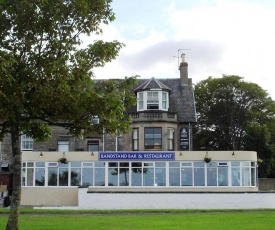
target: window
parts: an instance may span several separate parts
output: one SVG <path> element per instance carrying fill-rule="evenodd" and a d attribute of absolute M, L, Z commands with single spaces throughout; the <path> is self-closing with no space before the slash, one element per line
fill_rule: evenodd
<path fill-rule="evenodd" d="M 194 162 L 194 186 L 205 186 L 205 175 L 204 162 Z"/>
<path fill-rule="evenodd" d="M 73 186 L 80 186 L 81 184 L 81 162 L 71 162 L 71 166 L 70 179 L 70 185 Z M 84 176 L 83 174 L 83 178 L 85 178 Z"/>
<path fill-rule="evenodd" d="M 145 91 L 143 92 L 139 92 L 137 95 L 138 102 L 137 105 L 137 109 L 138 111 L 149 110 L 163 110 L 167 111 L 169 107 L 168 92 L 156 91 Z"/>
<path fill-rule="evenodd" d="M 68 179 L 69 181 L 69 170 L 68 166 L 70 165 L 66 164 L 59 163 L 58 177 L 57 186 L 68 186 L 69 184 Z"/>
<path fill-rule="evenodd" d="M 22 168 L 22 185 L 25 186 L 33 186 L 34 184 L 34 173 L 35 171 L 34 166 L 34 162 L 26 162 L 28 163 L 23 163 Z"/>
<path fill-rule="evenodd" d="M 145 147 L 146 150 L 152 149 L 153 150 L 158 150 L 162 149 L 162 129 L 160 128 L 145 128 Z"/>
<path fill-rule="evenodd" d="M 217 181 L 218 175 L 218 173 L 217 162 L 210 162 L 206 164 L 207 170 L 207 186 L 217 186 L 218 180 Z"/>
<path fill-rule="evenodd" d="M 142 164 L 143 166 L 142 162 L 131 162 L 131 186 L 142 186 L 142 174 L 147 172 L 145 171 L 147 170 L 143 170 L 142 168 Z"/>
<path fill-rule="evenodd" d="M 143 104 L 144 102 L 143 97 L 143 93 L 138 93 L 138 111 L 143 110 L 144 109 Z"/>
<path fill-rule="evenodd" d="M 192 169 L 193 165 L 192 162 L 185 162 L 181 164 L 181 186 L 193 186 L 193 167 Z"/>
<path fill-rule="evenodd" d="M 167 147 L 169 151 L 173 151 L 174 149 L 174 129 L 172 128 L 168 128 L 167 132 L 168 140 L 168 145 Z"/>
<path fill-rule="evenodd" d="M 147 92 L 147 109 L 159 109 L 159 105 L 158 92 Z"/>
<path fill-rule="evenodd" d="M 143 186 L 153 186 L 155 185 L 154 178 L 154 163 L 150 162 L 146 163 L 143 163 Z"/>
<path fill-rule="evenodd" d="M 21 150 L 28 151 L 32 151 L 33 149 L 33 138 L 30 137 L 25 134 L 21 136 Z"/>
<path fill-rule="evenodd" d="M 166 163 L 164 162 L 155 162 L 155 182 L 154 186 L 166 186 Z"/>
<path fill-rule="evenodd" d="M 48 186 L 57 186 L 58 184 L 58 180 L 57 182 L 58 178 L 57 176 L 58 174 L 58 165 L 57 163 L 53 163 L 49 162 L 48 164 L 48 168 L 47 172 L 48 170 L 47 176 L 48 180 L 47 183 L 48 181 Z"/>
<path fill-rule="evenodd" d="M 69 141 L 58 141 L 58 151 L 63 152 L 68 152 L 69 150 Z"/>
<path fill-rule="evenodd" d="M 108 165 L 104 163 L 106 162 L 95 162 L 95 168 L 94 181 L 94 185 L 97 186 L 105 186 L 105 165 Z"/>
<path fill-rule="evenodd" d="M 256 162 L 246 162 L 242 161 L 226 162 L 218 162 L 212 161 L 206 164 L 204 161 L 184 162 L 177 162 L 173 161 L 167 162 L 158 161 L 136 162 L 70 162 L 67 164 L 62 164 L 55 162 L 22 162 L 22 186 L 33 186 L 37 187 L 44 186 L 99 186 L 127 186 L 131 187 L 144 186 L 168 186 L 172 187 L 177 186 L 193 187 L 200 186 L 216 187 L 221 186 L 228 187 L 235 186 L 239 187 L 256 186 Z"/>
<path fill-rule="evenodd" d="M 244 186 L 250 186 L 250 174 L 249 170 L 250 172 L 249 167 L 250 169 L 249 165 L 250 166 L 249 162 L 241 162 L 241 175 L 242 173 L 241 180 L 241 185 Z"/>
<path fill-rule="evenodd" d="M 241 175 L 240 168 L 240 162 L 231 162 L 231 182 L 232 186 L 240 186 L 240 178 L 241 180 L 240 175 Z"/>
<path fill-rule="evenodd" d="M 88 141 L 88 151 L 92 152 L 95 151 L 99 151 L 99 141 L 97 140 L 90 140 L 92 141 Z"/>
<path fill-rule="evenodd" d="M 224 163 L 222 162 L 223 163 L 218 163 L 218 186 L 228 186 L 228 165 L 225 161 Z"/>
<path fill-rule="evenodd" d="M 169 186 L 180 186 L 180 162 L 169 162 Z"/>
<path fill-rule="evenodd" d="M 166 92 L 162 92 L 162 108 L 163 110 L 167 110 L 167 103 L 168 105 L 167 100 L 167 93 Z"/>
<path fill-rule="evenodd" d="M 45 186 L 45 162 L 35 162 L 36 171 L 35 169 L 34 173 L 35 171 L 35 186 Z"/>
<path fill-rule="evenodd" d="M 100 120 L 99 122 L 99 117 L 97 116 L 92 116 L 91 121 L 92 124 L 99 124 Z"/>
<path fill-rule="evenodd" d="M 256 186 L 256 174 L 257 172 L 256 167 L 256 163 L 255 162 L 251 162 L 251 186 Z"/>
<path fill-rule="evenodd" d="M 93 185 L 94 171 L 94 163 L 92 162 L 82 162 L 82 186 L 88 187 L 86 186 L 91 186 Z"/>
<path fill-rule="evenodd" d="M 138 151 L 139 149 L 139 130 L 138 128 L 134 128 L 133 131 L 133 149 L 134 151 Z"/>

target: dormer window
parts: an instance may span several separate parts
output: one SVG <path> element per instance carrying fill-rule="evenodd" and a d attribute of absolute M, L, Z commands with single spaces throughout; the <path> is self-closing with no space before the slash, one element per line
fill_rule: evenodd
<path fill-rule="evenodd" d="M 155 78 L 152 78 L 144 82 L 135 89 L 135 92 L 137 96 L 137 111 L 158 110 L 168 111 L 169 105 L 169 94 L 171 93 L 171 89 L 163 83 Z"/>
<path fill-rule="evenodd" d="M 153 109 L 159 109 L 159 103 L 158 92 L 147 92 L 147 108 L 148 110 Z"/>
<path fill-rule="evenodd" d="M 169 107 L 168 94 L 168 92 L 160 91 L 145 91 L 141 92 L 138 92 L 137 95 L 138 102 L 137 105 L 137 109 L 138 111 L 151 110 L 163 110 L 167 111 Z"/>

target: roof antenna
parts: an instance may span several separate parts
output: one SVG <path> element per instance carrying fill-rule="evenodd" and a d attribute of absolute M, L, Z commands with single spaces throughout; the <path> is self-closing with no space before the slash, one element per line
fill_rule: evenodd
<path fill-rule="evenodd" d="M 180 63 L 181 55 L 183 52 L 183 50 L 192 50 L 190 49 L 178 49 L 178 56 L 173 56 L 173 57 L 178 59 L 178 69 L 180 67 Z"/>

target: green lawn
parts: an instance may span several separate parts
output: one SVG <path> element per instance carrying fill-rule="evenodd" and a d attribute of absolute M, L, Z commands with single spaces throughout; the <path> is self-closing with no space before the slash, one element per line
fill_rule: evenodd
<path fill-rule="evenodd" d="M 224 230 L 231 229 L 253 230 L 258 229 L 274 229 L 275 223 L 275 210 L 161 210 L 125 211 L 68 211 L 30 210 L 21 210 L 20 221 L 20 229 L 32 230 L 47 229 L 73 229 L 89 230 L 94 229 L 99 230 L 104 229 L 111 230 L 128 229 L 133 230 L 154 229 L 158 230 L 163 229 L 170 229 L 174 230 L 181 229 L 195 230 L 202 229 L 207 230 L 220 229 Z M 8 218 L 7 212 L 3 211 L 0 211 L 0 229 L 5 229 L 5 225 Z"/>

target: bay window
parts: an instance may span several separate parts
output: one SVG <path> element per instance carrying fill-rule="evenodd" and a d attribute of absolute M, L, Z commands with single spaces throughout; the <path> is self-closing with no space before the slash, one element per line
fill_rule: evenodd
<path fill-rule="evenodd" d="M 138 101 L 137 106 L 137 111 L 152 110 L 162 110 L 167 111 L 169 107 L 169 103 L 168 96 L 169 96 L 168 92 L 158 91 L 145 91 L 137 93 L 137 97 Z"/>

